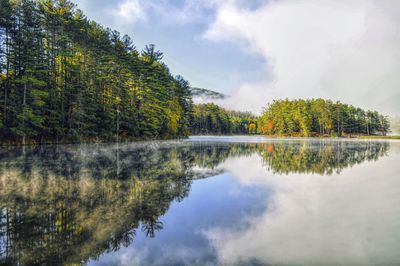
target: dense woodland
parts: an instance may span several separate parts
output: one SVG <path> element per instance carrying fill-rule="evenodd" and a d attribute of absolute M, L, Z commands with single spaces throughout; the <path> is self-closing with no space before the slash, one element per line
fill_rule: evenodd
<path fill-rule="evenodd" d="M 247 133 L 253 134 L 257 132 L 257 128 L 256 124 L 257 120 L 256 116 L 248 112 L 229 111 L 216 105 L 212 103 L 203 104 L 195 105 L 193 111 L 193 118 L 191 130 L 192 134 L 249 134 Z"/>
<path fill-rule="evenodd" d="M 163 54 L 155 49 L 154 45 L 148 45 L 139 53 L 129 35 L 121 36 L 119 32 L 104 28 L 95 22 L 88 20 L 80 10 L 76 10 L 74 4 L 66 0 L 20 0 L 16 1 L 0 0 L 0 138 L 12 141 L 25 142 L 30 141 L 41 142 L 49 140 L 115 140 L 119 138 L 159 138 L 185 136 L 189 135 L 189 127 L 192 104 L 191 94 L 188 82 L 181 77 L 173 77 L 165 64 L 161 62 Z"/>
<path fill-rule="evenodd" d="M 329 100 L 318 99 L 304 100 L 287 100 L 277 100 L 267 106 L 264 111 L 258 122 L 258 126 L 260 134 L 287 136 L 302 136 L 325 135 L 332 136 L 357 135 L 363 134 L 368 135 L 372 135 L 376 134 L 385 135 L 390 131 L 390 124 L 388 118 L 375 111 L 366 111 L 360 108 L 338 102 L 333 102 Z"/>

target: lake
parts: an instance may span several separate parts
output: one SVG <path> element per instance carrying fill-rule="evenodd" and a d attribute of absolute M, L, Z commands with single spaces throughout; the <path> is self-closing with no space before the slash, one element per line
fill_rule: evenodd
<path fill-rule="evenodd" d="M 270 139 L 262 137 L 192 137 L 187 140 L 142 142 L 126 144 L 78 145 L 66 145 L 0 149 L 0 201 L 1 205 L 0 244 L 0 263 L 10 265 L 287 265 L 400 265 L 400 141 L 384 141 L 321 139 Z"/>

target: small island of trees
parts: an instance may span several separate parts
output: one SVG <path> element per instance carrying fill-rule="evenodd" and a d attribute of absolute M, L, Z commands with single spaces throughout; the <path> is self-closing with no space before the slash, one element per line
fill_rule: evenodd
<path fill-rule="evenodd" d="M 372 136 L 374 135 L 385 136 L 390 130 L 389 118 L 375 111 L 366 111 L 360 108 L 339 102 L 334 102 L 330 100 L 318 99 L 302 100 L 304 99 L 292 100 L 284 99 L 286 100 L 276 100 L 266 106 L 262 115 L 258 117 L 249 112 L 241 112 L 229 111 L 213 103 L 194 105 L 191 126 L 191 134 L 259 134 L 271 136 L 320 137 L 324 136 L 328 137 L 359 136 Z"/>
<path fill-rule="evenodd" d="M 264 112 L 258 121 L 258 129 L 261 134 L 269 135 L 288 136 L 301 136 L 305 137 L 312 136 L 333 136 L 356 135 L 386 135 L 390 129 L 390 124 L 387 117 L 375 111 L 367 111 L 350 105 L 323 99 L 299 100 L 275 100 L 265 108 Z"/>

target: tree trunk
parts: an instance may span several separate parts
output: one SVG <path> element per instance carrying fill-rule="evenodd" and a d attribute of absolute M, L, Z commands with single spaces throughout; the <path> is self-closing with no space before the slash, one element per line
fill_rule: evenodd
<path fill-rule="evenodd" d="M 3 110 L 4 118 L 3 116 L 4 122 L 4 124 L 6 124 L 7 112 L 7 103 L 9 79 L 10 58 L 9 40 L 8 33 L 8 29 L 6 29 L 6 56 L 5 54 L 6 60 L 6 77 L 4 91 L 4 101 Z"/>
<path fill-rule="evenodd" d="M 25 114 L 26 98 L 27 87 L 27 83 L 26 80 L 24 84 L 23 99 L 23 126 L 25 130 Z M 25 145 L 26 143 L 26 134 L 24 131 L 22 138 L 22 145 Z"/>

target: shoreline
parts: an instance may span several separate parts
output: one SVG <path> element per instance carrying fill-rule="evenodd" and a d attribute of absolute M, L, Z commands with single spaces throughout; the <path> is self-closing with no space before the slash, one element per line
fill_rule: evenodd
<path fill-rule="evenodd" d="M 284 136 L 262 135 L 258 134 L 238 135 L 213 135 L 203 134 L 201 135 L 190 135 L 189 138 L 209 138 L 213 137 L 218 138 L 228 137 L 226 138 L 233 137 L 256 137 L 269 139 L 274 140 L 284 139 L 293 140 L 300 140 L 304 139 L 317 140 L 355 140 L 353 141 L 362 140 L 400 140 L 400 136 L 346 136 L 342 137 L 328 136 L 310 136 L 306 137 L 300 136 Z"/>
<path fill-rule="evenodd" d="M 400 140 L 400 136 L 363 136 L 361 137 L 357 137 L 360 139 L 375 139 L 380 140 L 378 139 L 391 140 L 389 139 L 396 140 Z"/>
<path fill-rule="evenodd" d="M 39 146 L 60 145 L 68 145 L 91 144 L 106 144 L 129 143 L 135 142 L 156 141 L 180 140 L 188 139 L 189 136 L 179 136 L 181 137 L 161 138 L 150 138 L 152 137 L 146 138 L 122 138 L 118 141 L 114 140 L 100 139 L 93 139 L 71 140 L 66 139 L 62 140 L 47 140 L 39 142 L 35 140 L 27 140 L 25 144 L 20 141 L 11 140 L 9 139 L 3 142 L 0 141 L 0 147 L 27 147 L 31 146 L 35 147 Z"/>
<path fill-rule="evenodd" d="M 297 136 L 274 136 L 255 134 L 239 135 L 231 134 L 233 135 L 204 134 L 199 135 L 190 135 L 185 137 L 169 138 L 134 138 L 124 139 L 120 141 L 98 140 L 94 139 L 90 140 L 76 141 L 71 140 L 57 141 L 46 141 L 39 143 L 35 141 L 30 141 L 25 144 L 18 142 L 8 141 L 4 142 L 0 142 L 0 147 L 27 147 L 31 146 L 35 147 L 38 146 L 61 145 L 68 145 L 91 144 L 114 144 L 121 143 L 119 144 L 139 142 L 154 141 L 162 141 L 185 140 L 190 140 L 190 138 L 203 137 L 205 138 L 210 137 L 220 138 L 225 137 L 260 137 L 274 139 L 320 139 L 353 140 L 400 140 L 400 136 L 349 136 L 345 137 L 323 136 L 311 136 L 307 137 Z"/>

